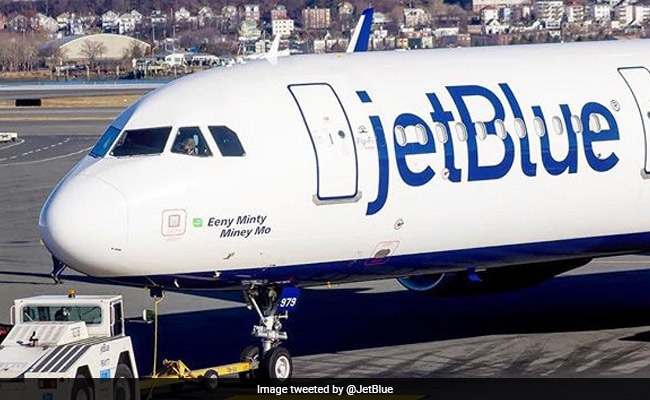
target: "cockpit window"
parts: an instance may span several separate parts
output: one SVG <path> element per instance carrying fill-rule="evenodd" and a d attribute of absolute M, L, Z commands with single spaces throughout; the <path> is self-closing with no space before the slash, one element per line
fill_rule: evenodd
<path fill-rule="evenodd" d="M 115 141 L 120 133 L 120 129 L 113 126 L 109 126 L 108 128 L 98 141 L 90 152 L 90 155 L 96 157 L 104 157 Z"/>
<path fill-rule="evenodd" d="M 194 156 L 207 157 L 212 155 L 212 154 L 204 139 L 203 135 L 198 127 L 182 127 L 178 129 L 176 137 L 172 146 L 172 152 L 175 153 L 190 155 Z"/>
<path fill-rule="evenodd" d="M 241 143 L 238 138 L 237 134 L 229 128 L 225 126 L 208 126 L 209 129 L 221 153 L 224 157 L 239 156 L 244 156 L 245 152 Z"/>
<path fill-rule="evenodd" d="M 125 131 L 110 154 L 118 157 L 125 156 L 146 155 L 161 154 L 163 151 L 172 127 L 160 127 L 158 128 L 151 128 L 131 130 Z"/>

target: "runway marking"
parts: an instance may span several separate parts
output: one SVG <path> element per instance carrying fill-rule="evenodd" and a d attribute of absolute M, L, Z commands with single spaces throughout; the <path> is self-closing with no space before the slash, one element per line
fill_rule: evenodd
<path fill-rule="evenodd" d="M 19 138 L 16 142 L 6 146 L 0 147 L 0 150 L 2 150 L 10 148 L 24 143 L 25 141 L 25 139 L 21 139 Z"/>
<path fill-rule="evenodd" d="M 7 158 L 7 157 L 0 159 L 0 161 L 13 160 L 19 157 L 24 157 L 36 153 L 68 143 L 72 138 L 66 138 L 66 139 L 54 144 L 40 148 L 28 151 L 24 153 Z M 17 143 L 4 147 L 0 148 L 0 149 L 8 148 L 20 144 L 24 143 L 25 141 L 24 139 L 20 139 L 21 141 Z M 37 160 L 40 161 L 46 161 L 50 159 L 45 159 L 43 160 Z"/>
<path fill-rule="evenodd" d="M 65 158 L 71 156 L 80 154 L 88 151 L 95 146 L 90 146 L 79 151 L 48 158 L 38 160 L 21 162 L 2 164 L 0 164 L 0 167 L 12 166 L 25 165 L 41 163 L 58 159 Z"/>

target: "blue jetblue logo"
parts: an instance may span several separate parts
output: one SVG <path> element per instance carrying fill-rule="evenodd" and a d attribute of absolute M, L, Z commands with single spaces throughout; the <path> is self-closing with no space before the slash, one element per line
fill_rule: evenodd
<path fill-rule="evenodd" d="M 514 118 L 522 120 L 527 133 L 531 131 L 525 121 L 520 104 L 507 83 L 500 83 L 499 90 L 507 102 L 505 106 L 494 91 L 479 85 L 450 86 L 445 87 L 453 101 L 455 110 L 467 132 L 466 144 L 467 158 L 467 181 L 496 180 L 506 176 L 516 163 L 526 177 L 538 176 L 538 165 L 531 160 L 529 134 L 520 136 L 506 133 L 501 142 L 504 147 L 503 157 L 498 163 L 490 165 L 479 165 L 479 153 L 475 123 L 482 122 L 488 135 L 497 135 L 496 122 L 505 120 L 507 106 Z M 431 107 L 431 112 L 426 118 L 410 113 L 403 113 L 397 116 L 392 127 L 392 139 L 395 157 L 394 161 L 401 180 L 407 185 L 415 187 L 422 186 L 430 182 L 437 173 L 429 166 L 420 170 L 412 170 L 406 162 L 409 155 L 438 153 L 429 123 L 438 123 L 443 125 L 448 133 L 448 139 L 442 147 L 447 177 L 450 182 L 461 182 L 462 167 L 456 163 L 452 135 L 452 124 L 455 120 L 451 111 L 443 106 L 436 93 L 426 93 L 425 97 Z M 602 173 L 613 168 L 619 161 L 614 151 L 607 155 L 594 153 L 593 143 L 619 140 L 618 125 L 612 113 L 602 103 L 588 102 L 582 106 L 579 115 L 584 156 L 590 170 Z M 578 143 L 576 133 L 580 130 L 572 120 L 572 111 L 568 104 L 560 104 L 559 108 L 564 122 L 565 137 L 568 142 L 568 152 L 565 157 L 557 159 L 551 154 L 549 133 L 540 136 L 541 165 L 548 174 L 555 176 L 565 173 L 574 174 L 578 172 Z M 383 208 L 388 198 L 389 186 L 389 166 L 391 162 L 383 123 L 379 116 L 370 114 L 369 118 L 375 137 L 378 151 L 379 175 L 377 198 L 367 204 L 366 216 L 376 214 Z M 472 97 L 484 99 L 482 103 L 491 106 L 494 117 L 487 121 L 473 118 L 467 100 Z M 418 126 L 424 130 L 428 139 L 418 143 L 397 141 L 397 128 L 404 129 Z M 543 123 L 544 132 L 549 132 L 547 121 L 541 106 L 531 106 L 532 114 Z M 607 123 L 598 131 L 593 130 L 589 123 L 593 115 Z M 357 91 L 361 103 L 371 103 L 372 99 L 366 91 Z M 519 140 L 519 151 L 515 150 L 514 140 Z M 482 115 L 487 114 L 486 109 L 481 109 Z"/>

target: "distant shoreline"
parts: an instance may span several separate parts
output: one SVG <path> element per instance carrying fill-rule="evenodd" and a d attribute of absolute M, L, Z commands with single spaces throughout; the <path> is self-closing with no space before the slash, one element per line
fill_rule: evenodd
<path fill-rule="evenodd" d="M 20 81 L 27 80 L 25 81 L 34 80 L 50 80 L 51 76 L 51 72 L 48 70 L 38 70 L 34 71 L 8 72 L 0 72 L 0 81 Z"/>
<path fill-rule="evenodd" d="M 15 84 L 28 83 L 37 84 L 41 83 L 45 84 L 58 83 L 87 83 L 126 82 L 130 83 L 143 82 L 167 82 L 174 79 L 170 77 L 158 76 L 154 76 L 150 78 L 134 79 L 119 78 L 114 75 L 97 77 L 91 74 L 89 80 L 85 74 L 82 76 L 71 76 L 66 78 L 52 74 L 49 70 L 39 70 L 35 71 L 7 72 L 0 72 L 0 85 L 4 83 L 17 83 Z"/>

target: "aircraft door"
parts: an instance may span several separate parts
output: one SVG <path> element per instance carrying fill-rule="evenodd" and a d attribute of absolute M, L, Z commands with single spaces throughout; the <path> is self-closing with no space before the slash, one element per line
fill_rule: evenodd
<path fill-rule="evenodd" d="M 630 89 L 635 99 L 639 111 L 643 126 L 645 143 L 645 160 L 643 168 L 644 177 L 650 177 L 650 90 L 650 71 L 644 67 L 631 67 L 629 68 L 619 68 L 618 70 Z"/>
<path fill-rule="evenodd" d="M 317 191 L 314 197 L 314 203 L 323 204 L 333 202 L 355 202 L 361 197 L 358 191 L 358 163 L 356 149 L 352 132 L 346 113 L 335 91 L 329 84 L 322 83 L 290 85 L 288 88 L 297 104 L 313 145 L 316 159 L 317 179 Z"/>

